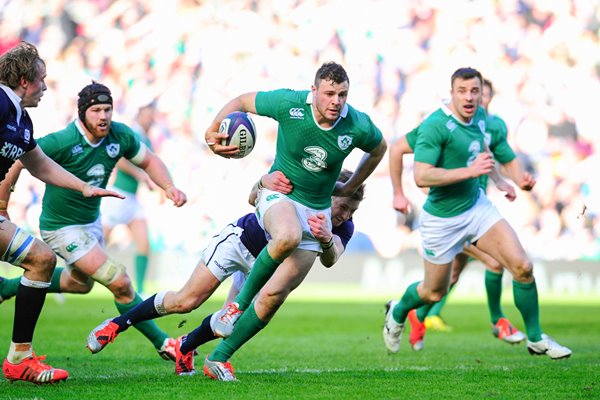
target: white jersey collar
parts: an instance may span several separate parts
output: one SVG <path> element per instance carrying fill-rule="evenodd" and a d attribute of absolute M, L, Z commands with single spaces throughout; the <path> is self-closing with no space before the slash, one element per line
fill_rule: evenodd
<path fill-rule="evenodd" d="M 446 115 L 451 116 L 455 119 L 458 124 L 465 126 L 471 126 L 473 122 L 474 118 L 473 117 L 469 123 L 466 123 L 462 121 L 462 120 L 455 115 L 453 113 L 449 106 L 451 100 L 449 99 L 443 99 L 442 102 L 441 109 Z"/>

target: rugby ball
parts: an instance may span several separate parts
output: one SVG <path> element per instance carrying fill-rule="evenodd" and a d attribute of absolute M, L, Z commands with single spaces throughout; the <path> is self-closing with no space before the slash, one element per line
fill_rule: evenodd
<path fill-rule="evenodd" d="M 248 114 L 244 112 L 236 111 L 227 115 L 220 124 L 219 133 L 227 133 L 228 137 L 221 140 L 221 144 L 228 146 L 237 146 L 239 149 L 239 153 L 231 158 L 242 158 L 250 154 L 254 147 L 256 136 L 256 132 L 254 123 Z"/>

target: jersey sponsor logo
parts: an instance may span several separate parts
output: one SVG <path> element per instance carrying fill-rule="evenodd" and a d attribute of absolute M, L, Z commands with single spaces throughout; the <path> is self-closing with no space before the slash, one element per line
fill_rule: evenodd
<path fill-rule="evenodd" d="M 86 175 L 92 178 L 92 179 L 87 182 L 88 183 L 93 186 L 100 187 L 104 180 L 105 174 L 105 169 L 104 165 L 101 164 L 97 164 L 93 166 L 86 172 Z"/>
<path fill-rule="evenodd" d="M 471 155 L 468 159 L 467 162 L 467 166 L 470 166 L 481 152 L 481 144 L 479 141 L 475 140 L 470 143 L 468 148 Z"/>
<path fill-rule="evenodd" d="M 24 139 L 26 143 L 29 143 L 31 139 L 31 133 L 29 129 L 25 129 L 24 132 Z"/>
<path fill-rule="evenodd" d="M 5 142 L 1 149 L 0 150 L 0 155 L 5 158 L 12 159 L 10 160 L 16 161 L 19 157 L 25 153 L 25 151 L 21 148 L 11 143 Z"/>
<path fill-rule="evenodd" d="M 343 136 L 339 136 L 338 139 L 338 146 L 339 146 L 341 150 L 345 150 L 349 148 L 351 146 L 353 139 L 351 136 L 345 135 Z"/>
<path fill-rule="evenodd" d="M 327 168 L 326 158 L 328 154 L 326 150 L 321 147 L 317 146 L 309 146 L 303 150 L 311 155 L 302 159 L 302 164 L 304 168 L 312 172 L 319 172 Z"/>
<path fill-rule="evenodd" d="M 120 148 L 120 144 L 116 143 L 111 143 L 106 146 L 106 151 L 109 156 L 109 157 L 114 158 L 118 156 L 119 154 Z"/>
<path fill-rule="evenodd" d="M 17 128 L 16 127 L 9 124 L 7 124 L 6 127 L 7 129 L 12 131 L 15 132 L 17 131 Z"/>
<path fill-rule="evenodd" d="M 75 155 L 80 153 L 83 152 L 83 146 L 80 144 L 76 144 L 78 145 L 73 146 L 71 150 L 72 155 Z"/>
<path fill-rule="evenodd" d="M 304 110 L 301 108 L 291 108 L 289 111 L 290 118 L 293 119 L 304 119 Z"/>

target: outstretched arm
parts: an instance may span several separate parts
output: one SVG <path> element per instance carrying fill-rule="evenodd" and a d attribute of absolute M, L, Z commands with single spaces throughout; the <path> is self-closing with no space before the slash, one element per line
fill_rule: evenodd
<path fill-rule="evenodd" d="M 321 243 L 322 251 L 320 258 L 321 263 L 326 267 L 329 268 L 335 264 L 344 252 L 345 248 L 340 238 L 329 230 L 325 215 L 320 213 L 320 214 L 313 215 L 308 217 L 308 222 L 313 236 Z"/>
<path fill-rule="evenodd" d="M 174 205 L 178 207 L 184 205 L 187 201 L 186 195 L 174 185 L 173 181 L 167 167 L 161 159 L 153 152 L 148 149 L 147 150 L 144 158 L 137 166 L 143 169 L 157 186 L 164 190 L 167 198 L 173 201 Z"/>
<path fill-rule="evenodd" d="M 471 165 L 461 168 L 450 169 L 438 168 L 431 164 L 420 162 L 415 162 L 414 175 L 417 186 L 422 187 L 445 186 L 463 181 L 468 179 L 475 178 L 492 171 L 495 163 L 492 155 L 488 152 L 483 152 L 478 155 Z"/>
<path fill-rule="evenodd" d="M 404 213 L 408 213 L 410 206 L 410 202 L 404 193 L 402 181 L 403 165 L 403 158 L 404 154 L 411 154 L 413 151 L 408 142 L 405 135 L 395 141 L 390 145 L 389 156 L 389 167 L 393 190 L 393 206 L 395 210 Z"/>
<path fill-rule="evenodd" d="M 531 174 L 523 169 L 518 159 L 514 158 L 513 160 L 507 163 L 503 164 L 501 168 L 504 174 L 508 176 L 519 188 L 525 191 L 529 191 L 532 190 L 536 183 L 536 181 Z"/>
<path fill-rule="evenodd" d="M 342 197 L 351 195 L 359 188 L 375 169 L 382 159 L 387 149 L 387 144 L 384 138 L 382 138 L 378 145 L 370 152 L 365 154 L 362 158 L 350 179 L 344 183 L 337 182 L 334 190 L 333 195 Z"/>
<path fill-rule="evenodd" d="M 255 206 L 259 189 L 266 188 L 270 190 L 279 192 L 286 195 L 292 192 L 293 186 L 290 180 L 280 171 L 273 171 L 272 173 L 263 175 L 253 186 L 248 200 L 250 205 Z"/>

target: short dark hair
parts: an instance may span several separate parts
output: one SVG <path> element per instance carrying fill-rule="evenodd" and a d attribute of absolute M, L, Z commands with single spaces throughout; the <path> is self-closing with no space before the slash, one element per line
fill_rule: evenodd
<path fill-rule="evenodd" d="M 484 79 L 483 82 L 483 86 L 485 86 L 489 87 L 490 91 L 490 97 L 493 97 L 494 93 L 495 94 L 492 82 L 488 79 Z"/>
<path fill-rule="evenodd" d="M 347 74 L 344 68 L 339 64 L 332 61 L 323 63 L 321 67 L 316 71 L 314 83 L 317 87 L 321 80 L 330 80 L 337 84 L 345 82 L 349 83 L 349 79 Z"/>
<path fill-rule="evenodd" d="M 452 74 L 451 79 L 451 87 L 453 87 L 454 81 L 459 78 L 465 80 L 473 79 L 474 78 L 478 78 L 481 84 L 483 84 L 483 78 L 481 73 L 475 69 L 470 67 L 463 68 L 459 68 Z"/>
<path fill-rule="evenodd" d="M 41 58 L 36 47 L 28 42 L 23 41 L 18 44 L 0 56 L 0 82 L 13 89 L 19 87 L 21 78 L 23 78 L 28 82 L 34 82 L 40 72 L 40 64 L 45 66 L 45 62 Z"/>
<path fill-rule="evenodd" d="M 364 183 L 359 186 L 359 188 L 350 196 L 349 197 L 354 200 L 361 201 L 364 199 L 365 188 L 365 184 Z M 338 177 L 337 181 L 343 183 L 347 182 L 352 176 L 353 172 L 347 169 L 343 169 L 340 173 Z"/>

